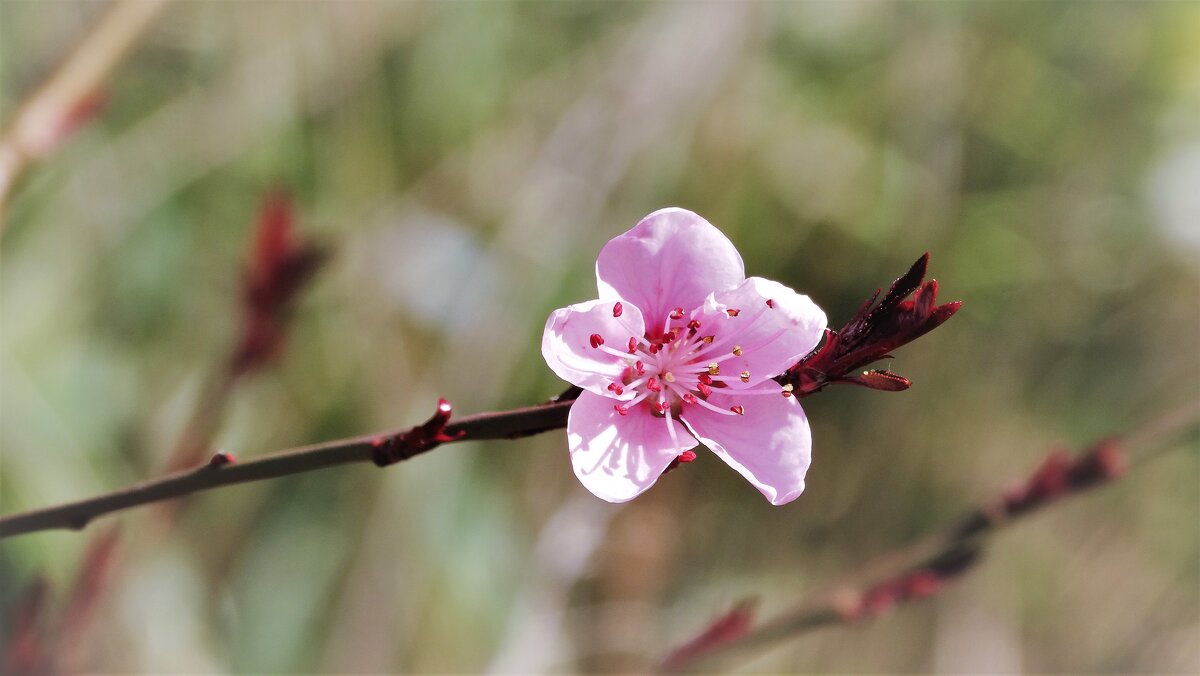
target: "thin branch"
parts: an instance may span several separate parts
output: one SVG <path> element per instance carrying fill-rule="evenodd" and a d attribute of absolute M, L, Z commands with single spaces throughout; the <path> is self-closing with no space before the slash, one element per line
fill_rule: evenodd
<path fill-rule="evenodd" d="M 172 499 L 223 486 L 276 478 L 350 463 L 377 462 L 380 448 L 398 444 L 407 450 L 399 459 L 406 459 L 432 449 L 443 442 L 493 439 L 513 439 L 564 427 L 572 400 L 561 400 L 548 404 L 506 411 L 477 414 L 447 424 L 440 430 L 447 438 L 429 444 L 423 426 L 392 433 L 343 439 L 271 454 L 254 460 L 230 464 L 226 455 L 218 454 L 210 464 L 76 502 L 4 516 L 0 520 L 0 538 L 53 529 L 82 529 L 93 519 L 113 512 L 153 502 Z"/>
<path fill-rule="evenodd" d="M 671 652 L 658 667 L 663 672 L 710 671 L 727 664 L 730 660 L 822 627 L 871 619 L 902 603 L 934 595 L 948 583 L 971 568 L 979 560 L 985 540 L 1017 520 L 1074 495 L 1123 477 L 1131 466 L 1143 464 L 1160 455 L 1184 432 L 1194 433 L 1200 417 L 1200 402 L 1192 402 L 1169 412 L 1119 439 L 1103 439 L 1074 457 L 1063 451 L 1053 451 L 1023 483 L 984 503 L 927 537 L 874 559 L 846 578 L 811 596 L 791 610 L 753 627 L 746 602 L 713 620 L 693 638 Z"/>
<path fill-rule="evenodd" d="M 95 111 L 104 83 L 166 3 L 165 0 L 119 0 L 111 5 L 44 84 L 19 106 L 10 124 L 0 136 L 0 229 L 4 223 L 3 211 L 7 198 L 16 182 L 33 164 L 51 153 L 77 125 Z"/>

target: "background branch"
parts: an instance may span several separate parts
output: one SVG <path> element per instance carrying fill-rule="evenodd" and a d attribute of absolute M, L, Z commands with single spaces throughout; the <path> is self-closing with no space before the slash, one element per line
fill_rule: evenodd
<path fill-rule="evenodd" d="M 662 672 L 710 671 L 735 658 L 822 627 L 874 618 L 901 603 L 933 595 L 979 561 L 985 540 L 1018 519 L 1074 495 L 1124 476 L 1132 465 L 1144 463 L 1168 449 L 1182 432 L 1193 430 L 1200 418 L 1200 402 L 1193 402 L 1169 412 L 1123 437 L 1102 440 L 1075 456 L 1054 450 L 1024 482 L 975 508 L 946 527 L 908 546 L 883 554 L 855 571 L 844 581 L 833 584 L 787 611 L 753 628 L 753 601 L 744 601 L 710 622 L 700 633 L 671 652 L 659 665 Z"/>
<path fill-rule="evenodd" d="M 44 84 L 20 105 L 11 122 L 0 137 L 0 230 L 5 223 L 4 209 L 8 197 L 17 180 L 35 163 L 51 153 L 75 127 L 94 112 L 102 99 L 101 90 L 107 78 L 166 4 L 165 0 L 119 0 L 111 5 Z"/>

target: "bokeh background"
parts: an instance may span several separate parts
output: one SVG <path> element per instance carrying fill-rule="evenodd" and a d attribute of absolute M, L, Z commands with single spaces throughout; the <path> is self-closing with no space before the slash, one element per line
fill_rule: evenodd
<path fill-rule="evenodd" d="M 0 259 L 0 505 L 5 513 L 83 497 L 152 476 L 181 438 L 239 330 L 239 290 L 257 208 L 272 187 L 290 187 L 304 235 L 327 246 L 332 256 L 299 301 L 282 358 L 224 393 L 211 444 L 244 456 L 422 421 L 442 395 L 464 413 L 536 403 L 563 389 L 538 356 L 540 332 L 550 310 L 594 297 L 593 259 L 602 244 L 659 206 L 682 205 L 707 216 L 738 245 L 750 270 L 812 295 L 837 325 L 927 249 L 944 298 L 967 301 L 952 322 L 897 353 L 887 366 L 916 381 L 904 394 L 836 387 L 804 401 L 816 440 L 807 493 L 778 509 L 709 454 L 625 507 L 596 501 L 572 477 L 562 431 L 520 441 L 457 444 L 388 470 L 352 466 L 196 496 L 167 528 L 152 508 L 129 512 L 80 532 L 28 535 L 0 545 L 0 599 L 9 610 L 38 577 L 48 581 L 50 625 L 77 584 L 87 543 L 119 523 L 119 542 L 90 619 L 67 648 L 71 668 L 102 671 L 577 672 L 642 669 L 745 596 L 758 596 L 768 616 L 862 561 L 916 538 L 1026 475 L 1055 443 L 1075 446 L 1136 427 L 1200 395 L 1200 3 L 886 2 L 747 3 L 187 2 L 169 5 L 111 79 L 100 113 L 22 181 L 9 206 Z M 1109 488 L 1077 499 L 1000 535 L 980 568 L 940 595 L 867 623 L 810 633 L 740 664 L 765 671 L 1200 671 L 1200 454 L 1194 435 Z M 0 3 L 0 113 L 9 116 L 104 9 L 99 2 Z"/>

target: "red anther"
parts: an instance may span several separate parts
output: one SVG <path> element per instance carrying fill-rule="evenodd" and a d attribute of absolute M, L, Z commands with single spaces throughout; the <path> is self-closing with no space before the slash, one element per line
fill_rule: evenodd
<path fill-rule="evenodd" d="M 793 392 L 790 390 L 783 390 L 782 389 L 781 394 L 784 398 L 788 398 L 793 396 Z"/>
<path fill-rule="evenodd" d="M 744 407 L 741 405 L 735 405 L 729 408 L 731 411 L 738 415 L 744 415 Z"/>
<path fill-rule="evenodd" d="M 679 462 L 684 464 L 692 462 L 697 458 L 697 454 L 694 451 L 689 450 L 682 452 L 678 457 Z"/>
<path fill-rule="evenodd" d="M 684 402 L 691 404 L 697 403 L 697 399 L 693 394 L 689 392 L 684 394 L 682 398 Z"/>
<path fill-rule="evenodd" d="M 610 383 L 607 388 L 608 390 L 613 392 L 619 396 L 623 394 L 623 388 L 619 385 L 615 383 Z"/>
<path fill-rule="evenodd" d="M 700 328 L 701 324 L 699 320 L 692 319 L 687 325 L 690 332 L 694 334 Z"/>
<path fill-rule="evenodd" d="M 679 332 L 678 328 L 673 328 L 664 335 L 662 339 L 662 344 L 664 345 L 669 344 L 673 342 L 677 339 Z"/>
<path fill-rule="evenodd" d="M 614 405 L 614 411 L 622 416 L 626 416 L 628 413 L 628 408 L 620 404 L 616 404 L 618 405 Z"/>
<path fill-rule="evenodd" d="M 732 309 L 727 309 L 726 313 L 727 311 L 728 316 L 733 317 L 737 317 L 740 313 L 740 309 L 734 309 L 730 308 Z"/>
<path fill-rule="evenodd" d="M 639 360 L 635 362 L 635 371 L 638 376 L 644 375 L 644 371 L 645 371 L 643 362 Z"/>
<path fill-rule="evenodd" d="M 712 378 L 709 374 L 705 373 L 698 374 L 698 380 L 699 382 L 710 386 L 713 382 Z"/>
<path fill-rule="evenodd" d="M 766 302 L 767 307 L 772 309 L 775 307 L 775 303 L 773 299 L 767 299 Z"/>
<path fill-rule="evenodd" d="M 631 354 L 636 353 L 637 349 L 638 343 L 639 342 L 636 337 L 630 337 L 628 344 L 628 352 Z"/>
<path fill-rule="evenodd" d="M 221 451 L 214 454 L 207 465 L 212 468 L 219 468 L 236 462 L 236 457 L 231 453 Z"/>
<path fill-rule="evenodd" d="M 650 377 L 646 383 L 646 387 L 649 391 L 654 392 L 660 392 L 662 388 L 658 381 L 655 377 Z"/>
<path fill-rule="evenodd" d="M 684 311 L 682 307 L 676 307 L 670 314 L 670 318 L 676 320 L 681 319 L 684 315 Z"/>
<path fill-rule="evenodd" d="M 597 333 L 593 333 L 590 337 L 590 343 L 592 348 L 597 348 L 604 344 L 604 340 L 602 336 Z"/>
<path fill-rule="evenodd" d="M 623 306 L 621 302 L 616 302 L 613 307 L 613 316 L 614 318 L 622 316 L 623 311 Z"/>
<path fill-rule="evenodd" d="M 663 401 L 661 401 L 654 404 L 654 407 L 657 412 L 661 414 L 665 414 L 670 408 L 670 404 Z"/>
<path fill-rule="evenodd" d="M 712 389 L 710 385 L 700 381 L 697 385 L 697 389 L 700 393 L 700 394 L 706 398 L 712 394 Z"/>
<path fill-rule="evenodd" d="M 657 343 L 650 343 L 648 347 L 648 352 L 653 355 L 658 353 L 661 349 L 661 345 Z"/>

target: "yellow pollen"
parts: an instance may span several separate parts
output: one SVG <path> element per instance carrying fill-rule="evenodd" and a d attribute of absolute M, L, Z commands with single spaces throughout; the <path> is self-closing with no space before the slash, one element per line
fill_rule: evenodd
<path fill-rule="evenodd" d="M 719 366 L 715 361 L 707 365 L 707 371 L 710 376 L 715 376 L 720 374 Z"/>
<path fill-rule="evenodd" d="M 710 344 L 714 341 L 714 336 L 708 335 L 710 336 L 704 336 L 701 338 L 702 342 Z"/>
<path fill-rule="evenodd" d="M 793 392 L 794 388 L 793 384 L 788 383 L 782 386 L 783 391 L 790 393 Z"/>
<path fill-rule="evenodd" d="M 675 382 L 675 376 L 670 372 L 663 372 L 663 379 L 668 382 Z"/>
<path fill-rule="evenodd" d="M 735 356 L 742 356 L 743 352 L 741 345 L 735 345 L 732 349 L 732 354 Z"/>
<path fill-rule="evenodd" d="M 750 376 L 750 372 L 747 370 L 745 370 L 740 373 L 740 380 L 744 383 L 748 383 Z"/>

